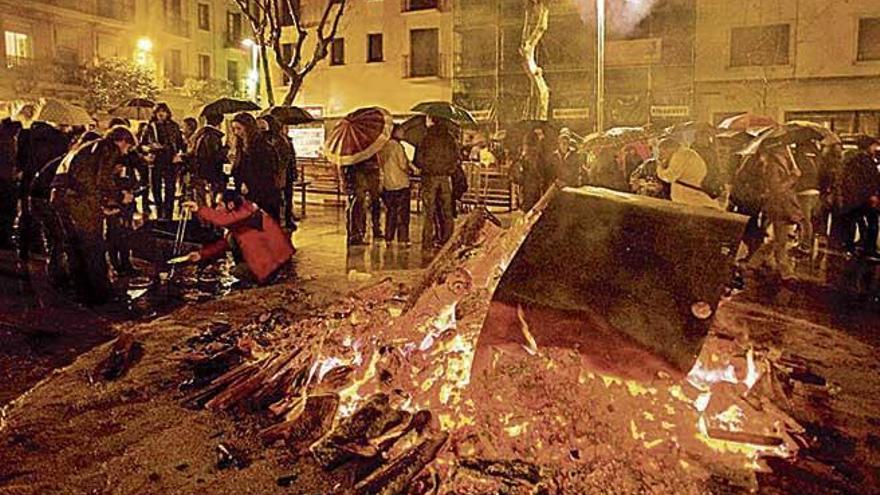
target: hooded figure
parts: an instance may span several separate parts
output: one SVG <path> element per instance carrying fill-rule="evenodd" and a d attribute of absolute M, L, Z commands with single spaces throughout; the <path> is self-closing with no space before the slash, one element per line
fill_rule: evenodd
<path fill-rule="evenodd" d="M 224 238 L 212 244 L 207 245 L 189 255 L 191 261 L 195 262 L 215 258 L 232 248 L 237 248 L 241 255 L 252 278 L 261 284 L 266 282 L 283 266 L 288 263 L 295 252 L 293 245 L 275 220 L 265 213 L 255 204 L 233 191 L 224 192 L 222 203 L 215 208 L 198 207 L 192 202 L 185 203 L 186 207 L 194 211 L 199 219 L 214 226 L 227 229 L 229 233 Z"/>

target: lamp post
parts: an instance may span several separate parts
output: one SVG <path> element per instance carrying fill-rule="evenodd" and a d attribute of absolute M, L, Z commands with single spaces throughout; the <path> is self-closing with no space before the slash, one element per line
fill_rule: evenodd
<path fill-rule="evenodd" d="M 258 67 L 259 53 L 258 44 L 253 40 L 249 38 L 242 40 L 242 46 L 251 50 L 251 69 L 249 70 L 246 78 L 252 98 L 255 102 L 259 103 L 260 99 L 260 76 Z"/>
<path fill-rule="evenodd" d="M 595 107 L 596 117 L 596 132 L 603 132 L 605 123 L 604 105 L 605 101 L 605 43 L 606 17 L 605 0 L 596 0 L 597 38 L 596 77 Z"/>

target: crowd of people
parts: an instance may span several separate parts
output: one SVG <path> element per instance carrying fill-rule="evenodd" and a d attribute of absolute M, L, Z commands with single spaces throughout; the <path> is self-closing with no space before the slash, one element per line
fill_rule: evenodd
<path fill-rule="evenodd" d="M 46 252 L 49 280 L 58 288 L 72 288 L 86 304 L 99 305 L 115 299 L 111 279 L 138 274 L 130 258 L 136 230 L 145 221 L 163 222 L 181 219 L 184 210 L 194 211 L 200 220 L 228 231 L 222 242 L 190 255 L 192 262 L 207 259 L 233 247 L 246 269 L 239 275 L 264 283 L 288 261 L 293 250 L 289 237 L 282 232 L 281 225 L 296 230 L 292 201 L 297 172 L 294 149 L 281 124 L 270 115 L 257 118 L 247 113 L 236 114 L 231 121 L 232 136 L 227 137 L 220 127 L 226 117 L 217 113 L 205 115 L 202 127 L 195 118 L 186 118 L 180 127 L 167 104 L 157 103 L 150 119 L 133 132 L 129 120 L 113 117 L 104 131 L 33 121 L 33 106 L 24 106 L 14 119 L 0 121 L 0 249 L 17 248 L 17 256 L 26 261 L 34 251 Z"/>
<path fill-rule="evenodd" d="M 793 272 L 792 253 L 808 255 L 814 253 L 818 234 L 828 233 L 828 246 L 852 256 L 876 258 L 880 207 L 880 140 L 863 134 L 845 146 L 840 140 L 801 140 L 794 144 L 760 146 L 748 153 L 741 152 L 748 141 L 730 142 L 729 138 L 705 129 L 696 130 L 687 142 L 681 136 L 667 135 L 648 141 L 594 147 L 585 154 L 577 139 L 566 129 L 559 131 L 555 146 L 550 144 L 543 129 L 537 128 L 526 134 L 517 157 L 508 162 L 520 190 L 520 206 L 529 210 L 551 183 L 573 186 L 589 185 L 660 198 L 683 204 L 737 212 L 749 217 L 741 261 L 777 269 L 786 276 Z M 735 136 L 741 140 L 745 133 Z"/>

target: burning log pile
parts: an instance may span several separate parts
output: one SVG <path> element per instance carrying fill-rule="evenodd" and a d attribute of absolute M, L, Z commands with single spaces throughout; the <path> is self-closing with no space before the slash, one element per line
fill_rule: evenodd
<path fill-rule="evenodd" d="M 390 279 L 362 289 L 346 299 L 298 321 L 289 321 L 281 310 L 237 330 L 221 324 L 190 342 L 181 359 L 194 376 L 186 385 L 185 405 L 223 411 L 249 411 L 267 414 L 274 423 L 259 434 L 267 444 L 284 445 L 295 457 L 307 456 L 327 471 L 357 464 L 355 481 L 339 492 L 361 494 L 580 493 L 612 491 L 616 493 L 706 493 L 722 482 L 752 489 L 762 455 L 791 456 L 797 449 L 797 424 L 775 408 L 768 398 L 773 390 L 767 361 L 725 339 L 709 338 L 693 371 L 683 380 L 660 372 L 650 381 L 617 378 L 593 369 L 576 348 L 540 347 L 528 335 L 530 312 L 517 308 L 523 327 L 521 342 L 493 345 L 482 353 L 486 362 L 474 367 L 477 345 L 498 281 L 544 207 L 542 202 L 523 221 L 504 231 L 485 211 L 472 214 L 407 299 Z"/>

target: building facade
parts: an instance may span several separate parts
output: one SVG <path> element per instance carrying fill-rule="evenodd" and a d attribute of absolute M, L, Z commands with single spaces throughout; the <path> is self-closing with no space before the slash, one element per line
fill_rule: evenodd
<path fill-rule="evenodd" d="M 224 91 L 244 92 L 252 61 L 250 50 L 240 44 L 248 35 L 247 23 L 233 3 L 226 0 L 30 0 L 26 2 L 0 0 L 0 29 L 3 33 L 0 49 L 0 101 L 23 100 L 53 96 L 80 102 L 85 92 L 80 75 L 82 67 L 107 58 L 132 59 L 153 69 L 161 92 L 160 99 L 167 100 L 178 113 L 192 113 L 201 102 L 201 96 Z"/>
<path fill-rule="evenodd" d="M 450 100 L 452 95 L 451 69 L 452 17 L 450 0 L 356 0 L 348 2 L 329 55 L 307 76 L 295 102 L 308 107 L 331 119 L 342 116 L 360 107 L 379 106 L 387 109 L 397 116 L 406 116 L 414 105 L 427 100 Z M 314 28 L 318 23 L 327 0 L 301 0 L 303 24 L 310 32 L 303 54 L 307 61 L 313 52 Z M 287 89 L 283 76 L 273 63 L 272 83 L 277 101 L 281 101 Z M 290 47 L 296 42 L 296 33 L 291 26 L 282 31 L 284 44 Z"/>
<path fill-rule="evenodd" d="M 694 0 L 661 0 L 650 13 L 631 25 L 621 26 L 615 23 L 613 11 L 607 25 L 605 75 L 606 88 L 605 117 L 606 126 L 664 124 L 690 118 L 693 106 L 693 60 Z M 530 84 L 523 70 L 518 50 L 522 37 L 524 9 L 522 0 L 455 0 L 454 99 L 461 105 L 476 110 L 479 116 L 503 126 L 521 119 L 530 94 Z M 592 130 L 595 120 L 596 63 L 597 43 L 595 13 L 591 10 L 593 3 L 580 0 L 551 1 L 548 28 L 538 49 L 538 59 L 551 90 L 550 112 L 554 121 L 584 132 Z"/>
<path fill-rule="evenodd" d="M 880 102 L 874 98 L 880 91 L 880 3 L 875 0 L 851 0 L 844 2 L 830 2 L 826 0 L 745 0 L 737 3 L 724 0 L 697 0 L 696 75 L 697 107 L 701 119 L 717 122 L 728 115 L 748 111 L 770 115 L 778 120 L 807 119 L 822 123 L 839 132 L 864 132 L 880 135 Z"/>

